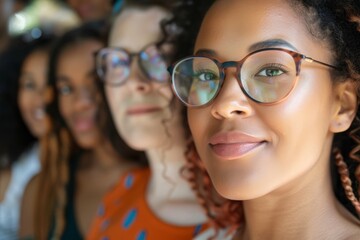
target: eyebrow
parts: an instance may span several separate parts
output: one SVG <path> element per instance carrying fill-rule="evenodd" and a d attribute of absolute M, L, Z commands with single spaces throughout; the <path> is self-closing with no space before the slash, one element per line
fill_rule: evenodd
<path fill-rule="evenodd" d="M 293 50 L 298 51 L 293 45 L 286 41 L 281 39 L 270 39 L 263 41 L 252 44 L 248 49 L 249 52 L 253 52 L 259 50 L 267 48 L 282 47 L 284 47 L 289 48 Z M 206 56 L 217 56 L 217 54 L 215 50 L 209 49 L 198 49 L 200 50 L 196 51 L 195 55 Z"/>
<path fill-rule="evenodd" d="M 216 51 L 209 49 L 200 49 L 196 51 L 195 54 L 196 55 L 204 56 L 205 55 L 216 56 L 216 54 L 217 56 Z"/>
<path fill-rule="evenodd" d="M 290 48 L 293 50 L 297 51 L 297 50 L 293 45 L 286 41 L 281 39 L 269 39 L 264 41 L 263 41 L 253 44 L 248 48 L 250 52 L 267 48 L 280 47 L 285 47 Z"/>
<path fill-rule="evenodd" d="M 56 81 L 54 82 L 59 83 L 69 83 L 70 81 L 71 80 L 67 77 L 65 76 L 61 76 L 61 75 L 57 77 L 56 76 Z"/>

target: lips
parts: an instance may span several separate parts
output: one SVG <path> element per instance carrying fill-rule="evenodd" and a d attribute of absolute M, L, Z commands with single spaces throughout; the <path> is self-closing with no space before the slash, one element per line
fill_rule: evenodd
<path fill-rule="evenodd" d="M 91 130 L 94 126 L 95 124 L 93 119 L 91 118 L 79 118 L 73 121 L 74 125 L 75 131 L 80 132 L 85 132 Z"/>
<path fill-rule="evenodd" d="M 248 153 L 260 147 L 261 146 L 265 145 L 266 141 L 264 139 L 255 137 L 245 134 L 241 132 L 237 132 L 224 132 L 218 133 L 214 135 L 210 138 L 209 145 L 213 152 L 222 159 L 227 160 L 237 159 L 243 157 Z"/>
<path fill-rule="evenodd" d="M 137 106 L 133 106 L 128 108 L 127 110 L 127 114 L 130 115 L 142 115 L 154 113 L 154 112 L 158 112 L 162 110 L 163 109 L 157 106 L 145 105 L 139 105 Z"/>

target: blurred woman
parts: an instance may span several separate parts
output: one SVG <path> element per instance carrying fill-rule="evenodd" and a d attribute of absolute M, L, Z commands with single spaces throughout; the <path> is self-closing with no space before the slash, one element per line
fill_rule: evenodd
<path fill-rule="evenodd" d="M 95 215 L 98 204 L 104 193 L 108 191 L 125 171 L 135 168 L 140 164 L 136 160 L 137 156 L 125 146 L 114 129 L 111 120 L 108 116 L 99 90 L 96 83 L 96 76 L 94 68 L 94 54 L 104 46 L 106 33 L 103 24 L 97 23 L 89 23 L 67 33 L 55 44 L 50 58 L 49 81 L 50 85 L 54 90 L 54 99 L 49 108 L 49 112 L 52 119 L 52 129 L 44 143 L 44 170 L 28 187 L 23 207 L 22 229 L 19 237 L 34 236 L 38 239 L 81 239 L 89 229 L 90 222 Z M 26 223 L 34 220 L 35 226 L 27 226 Z M 116 149 L 112 147 L 111 141 L 116 141 Z"/>
<path fill-rule="evenodd" d="M 21 37 L 14 39 L 8 49 L 1 54 L 0 59 L 1 90 L 0 93 L 0 117 L 1 121 L 0 130 L 0 239 L 17 239 L 17 234 L 19 226 L 19 220 L 21 200 L 26 185 L 31 178 L 38 172 L 40 168 L 38 139 L 44 136 L 46 131 L 45 106 L 46 80 L 48 61 L 48 56 L 52 37 L 43 37 L 30 41 L 26 41 Z"/>
<path fill-rule="evenodd" d="M 174 239 L 191 239 L 208 227 L 207 218 L 190 185 L 182 175 L 182 169 L 186 163 L 185 158 L 186 143 L 189 137 L 188 129 L 184 127 L 182 113 L 184 109 L 173 95 L 166 68 L 171 59 L 173 52 L 173 47 L 163 33 L 163 23 L 172 17 L 169 12 L 172 6 L 170 2 L 164 1 L 144 0 L 146 1 L 125 1 L 121 11 L 116 17 L 111 29 L 108 47 L 101 50 L 97 55 L 97 69 L 103 81 L 107 100 L 118 131 L 124 140 L 135 149 L 145 151 L 149 162 L 149 167 L 133 171 L 128 171 L 118 183 L 114 190 L 105 196 L 96 218 L 87 239 Z"/>

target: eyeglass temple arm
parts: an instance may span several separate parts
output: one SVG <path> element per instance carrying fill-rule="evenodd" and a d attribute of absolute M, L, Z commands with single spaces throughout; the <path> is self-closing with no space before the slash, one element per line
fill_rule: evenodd
<path fill-rule="evenodd" d="M 309 57 L 304 56 L 304 57 L 303 59 L 308 62 L 314 62 L 328 67 L 339 70 L 339 68 L 329 64 L 319 61 Z"/>

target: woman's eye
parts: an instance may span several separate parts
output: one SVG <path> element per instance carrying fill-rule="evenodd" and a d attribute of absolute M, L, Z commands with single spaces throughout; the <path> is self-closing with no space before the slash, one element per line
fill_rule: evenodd
<path fill-rule="evenodd" d="M 209 72 L 205 72 L 198 74 L 197 77 L 200 81 L 214 81 L 218 79 L 217 75 L 213 74 L 215 73 Z"/>
<path fill-rule="evenodd" d="M 68 95 L 72 93 L 72 88 L 70 86 L 66 85 L 58 87 L 58 91 L 59 95 Z"/>
<path fill-rule="evenodd" d="M 36 84 L 34 82 L 28 81 L 22 84 L 22 88 L 28 90 L 35 90 L 36 88 Z"/>
<path fill-rule="evenodd" d="M 125 59 L 114 59 L 111 63 L 111 68 L 114 68 L 125 67 L 129 65 L 129 61 Z"/>
<path fill-rule="evenodd" d="M 32 90 L 30 91 L 36 90 L 37 86 L 35 82 L 33 80 L 27 79 L 28 80 L 21 81 L 20 87 L 25 90 Z"/>
<path fill-rule="evenodd" d="M 264 69 L 257 74 L 257 76 L 266 77 L 274 77 L 282 75 L 284 72 L 284 71 L 278 68 L 268 68 Z"/>

